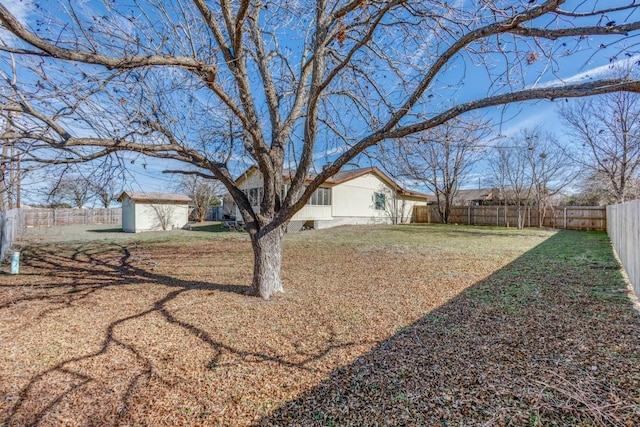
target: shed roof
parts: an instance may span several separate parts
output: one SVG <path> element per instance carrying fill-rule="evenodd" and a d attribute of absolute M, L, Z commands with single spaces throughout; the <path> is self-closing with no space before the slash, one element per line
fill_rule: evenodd
<path fill-rule="evenodd" d="M 124 191 L 117 199 L 121 203 L 126 197 L 138 203 L 147 203 L 170 204 L 188 204 L 192 202 L 192 199 L 188 196 L 183 194 L 175 193 L 147 192 Z"/>

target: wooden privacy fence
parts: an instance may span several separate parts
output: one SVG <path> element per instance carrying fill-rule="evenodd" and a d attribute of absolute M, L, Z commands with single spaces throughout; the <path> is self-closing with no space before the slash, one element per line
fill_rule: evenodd
<path fill-rule="evenodd" d="M 625 203 L 607 206 L 607 232 L 629 278 L 633 286 L 636 295 L 640 296 L 640 200 Z"/>
<path fill-rule="evenodd" d="M 522 206 L 521 210 L 524 220 L 524 227 L 544 227 L 580 230 L 606 230 L 606 207 L 577 206 L 557 207 L 547 208 L 541 224 L 538 208 Z M 454 206 L 451 210 L 449 223 L 456 224 L 491 226 L 518 227 L 518 206 Z M 436 206 L 431 205 L 427 206 L 414 206 L 413 223 L 441 223 Z"/>
<path fill-rule="evenodd" d="M 23 209 L 24 215 L 24 222 L 26 227 L 48 227 L 53 226 L 76 225 L 116 224 L 121 224 L 121 208 L 104 208 L 102 209 Z"/>

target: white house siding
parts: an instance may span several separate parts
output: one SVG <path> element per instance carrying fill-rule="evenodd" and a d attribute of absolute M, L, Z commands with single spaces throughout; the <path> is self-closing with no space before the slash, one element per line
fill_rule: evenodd
<path fill-rule="evenodd" d="M 122 203 L 122 225 L 123 231 L 131 233 L 136 231 L 135 228 L 135 203 L 129 198 L 125 198 Z"/>
<path fill-rule="evenodd" d="M 333 187 L 333 218 L 336 225 L 347 224 L 364 224 L 391 223 L 393 215 L 392 200 L 394 196 L 394 191 L 386 182 L 373 173 L 367 174 L 337 185 Z M 381 210 L 375 208 L 375 193 L 381 193 L 385 194 L 386 204 L 386 208 Z"/>
<path fill-rule="evenodd" d="M 261 174 L 256 170 L 252 170 L 249 174 L 245 180 L 241 183 L 240 189 L 244 190 L 252 188 L 261 187 L 263 186 L 263 182 Z"/>
<path fill-rule="evenodd" d="M 242 190 L 248 190 L 252 188 L 263 188 L 263 182 L 261 174 L 256 170 L 251 170 L 248 174 L 244 180 L 239 187 L 241 191 Z M 235 217 L 237 221 L 242 221 L 242 216 L 239 209 L 234 201 L 233 203 L 235 212 Z M 259 205 L 252 205 L 253 210 L 258 214 L 260 210 Z"/>
<path fill-rule="evenodd" d="M 413 212 L 413 208 L 417 205 L 425 205 L 425 199 L 417 199 L 414 197 L 406 197 L 400 196 L 398 199 L 398 211 L 397 215 L 398 219 L 398 223 L 406 224 L 411 222 Z"/>
<path fill-rule="evenodd" d="M 135 232 L 152 231 L 156 231 L 163 230 L 160 216 L 166 215 L 167 221 L 167 229 L 179 229 L 183 227 L 188 223 L 189 205 L 165 204 L 157 204 L 136 203 L 135 214 Z"/>
<path fill-rule="evenodd" d="M 292 220 L 302 220 L 306 221 L 311 220 L 332 220 L 332 205 L 306 205 L 292 217 Z"/>
<path fill-rule="evenodd" d="M 382 180 L 373 174 L 366 174 L 333 187 L 333 218 L 343 217 L 368 218 L 383 218 L 389 216 L 385 210 L 375 210 L 374 192 L 387 192 L 390 190 L 388 185 Z"/>

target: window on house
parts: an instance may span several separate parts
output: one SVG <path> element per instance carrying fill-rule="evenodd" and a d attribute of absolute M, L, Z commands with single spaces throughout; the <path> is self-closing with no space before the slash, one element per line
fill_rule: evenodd
<path fill-rule="evenodd" d="M 247 196 L 252 206 L 259 206 L 262 200 L 263 192 L 262 188 L 258 187 L 254 187 L 256 188 L 252 188 L 244 190 L 243 191 Z"/>
<path fill-rule="evenodd" d="M 315 191 L 307 202 L 307 204 L 312 205 L 331 205 L 331 189 L 321 187 Z M 288 184 L 283 184 L 281 188 L 281 197 L 283 201 L 285 197 L 290 185 Z M 306 190 L 306 186 L 303 186 L 302 192 Z M 260 191 L 263 189 L 259 189 Z"/>
<path fill-rule="evenodd" d="M 386 198 L 384 193 L 380 193 L 376 192 L 375 194 L 374 192 L 374 206 L 376 210 L 385 210 L 386 206 Z"/>
<path fill-rule="evenodd" d="M 309 200 L 307 204 L 314 205 L 331 205 L 331 188 L 318 188 L 312 195 Z"/>

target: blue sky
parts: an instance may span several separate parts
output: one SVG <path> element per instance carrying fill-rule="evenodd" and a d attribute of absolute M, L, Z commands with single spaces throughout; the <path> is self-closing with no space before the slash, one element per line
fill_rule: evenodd
<path fill-rule="evenodd" d="M 614 54 L 625 44 L 624 40 L 613 46 L 609 46 L 613 38 L 600 38 L 594 37 L 583 43 L 586 46 L 604 46 L 593 54 L 592 50 L 579 51 L 568 59 L 558 55 L 553 64 L 542 60 L 533 64 L 531 68 L 532 74 L 545 67 L 554 67 L 554 73 L 546 72 L 542 80 L 534 83 L 539 86 L 563 82 L 585 81 L 606 75 L 617 61 L 629 61 L 629 58 L 614 58 Z M 483 111 L 493 122 L 495 127 L 494 138 L 497 134 L 508 136 L 517 133 L 521 128 L 542 125 L 547 129 L 557 134 L 560 140 L 569 142 L 557 113 L 557 103 L 565 101 L 560 100 L 555 102 L 541 101 L 509 105 L 505 107 L 498 107 Z M 174 188 L 175 177 L 161 173 L 164 169 L 178 169 L 181 165 L 173 161 L 149 158 L 135 154 L 126 153 L 124 162 L 133 178 L 128 189 L 150 191 L 168 191 Z M 456 92 L 460 102 L 486 93 L 486 84 L 480 84 L 488 77 L 481 69 L 476 73 L 474 69 L 468 67 L 453 67 L 449 76 L 440 83 L 456 84 L 462 82 L 460 90 Z M 30 20 L 29 9 L 30 3 L 26 0 L 5 0 L 1 1 L 23 22 Z M 339 154 L 339 149 L 322 147 L 316 152 L 315 159 L 318 168 Z M 479 177 L 481 183 L 487 181 L 488 172 L 480 166 L 470 178 L 465 186 L 477 186 Z M 361 156 L 351 165 L 369 166 L 372 162 L 367 156 Z M 249 165 L 240 158 L 236 160 L 236 167 L 238 171 Z M 424 51 L 415 52 L 415 60 L 419 61 L 421 56 L 426 54 L 427 44 Z M 472 1 L 457 0 L 455 4 L 462 5 L 475 3 Z M 640 57 L 634 56 L 630 60 L 637 61 Z M 611 0 L 610 4 L 618 3 L 618 0 Z M 1 33 L 2 38 L 8 36 Z"/>

